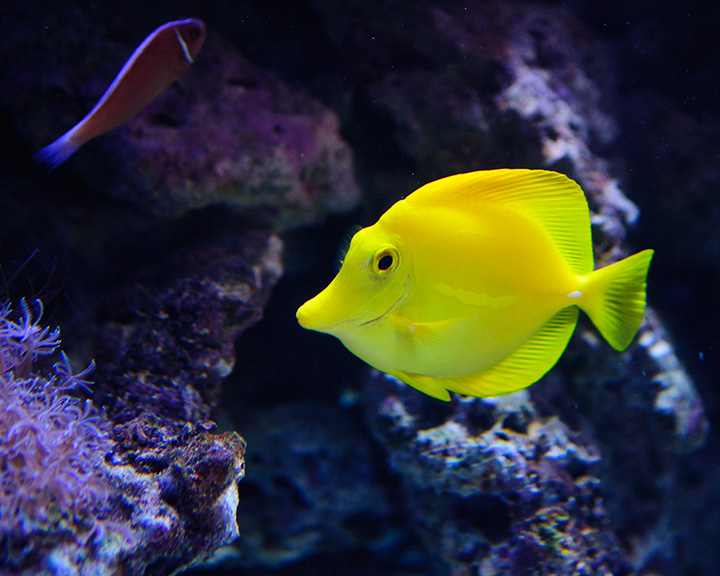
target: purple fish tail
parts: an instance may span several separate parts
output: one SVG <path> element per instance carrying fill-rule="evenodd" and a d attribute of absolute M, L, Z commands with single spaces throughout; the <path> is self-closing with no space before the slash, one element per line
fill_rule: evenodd
<path fill-rule="evenodd" d="M 71 142 L 70 133 L 68 132 L 47 146 L 43 148 L 34 154 L 33 159 L 37 162 L 44 165 L 49 171 L 54 170 L 68 159 L 79 147 Z"/>

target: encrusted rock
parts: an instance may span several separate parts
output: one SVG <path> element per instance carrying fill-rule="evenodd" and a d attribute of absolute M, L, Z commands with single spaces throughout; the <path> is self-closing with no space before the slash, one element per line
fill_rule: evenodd
<path fill-rule="evenodd" d="M 125 513 L 124 525 L 133 537 L 132 545 L 116 553 L 119 558 L 116 566 L 110 566 L 119 573 L 172 574 L 185 567 L 200 562 L 221 546 L 232 542 L 239 536 L 236 518 L 238 499 L 237 484 L 244 476 L 245 441 L 233 431 L 218 435 L 207 433 L 215 426 L 209 423 L 173 425 L 160 423 L 159 419 L 146 415 L 126 424 L 114 426 L 113 435 L 115 445 L 109 463 L 109 474 L 115 487 L 118 509 Z"/>
<path fill-rule="evenodd" d="M 268 233 L 252 232 L 237 235 L 232 248 L 210 247 L 182 250 L 166 260 L 164 271 L 173 276 L 158 283 L 151 281 L 130 286 L 111 299 L 110 320 L 103 329 L 102 348 L 98 357 L 98 395 L 113 420 L 125 422 L 145 413 L 170 421 L 197 422 L 209 418 L 217 402 L 221 381 L 232 372 L 234 364 L 234 339 L 240 332 L 260 319 L 263 307 L 282 271 L 280 239 Z"/>
<path fill-rule="evenodd" d="M 531 569 L 540 574 L 573 576 L 587 571 L 591 573 L 624 574 L 631 568 L 613 531 L 603 500 L 599 476 L 601 456 L 597 446 L 556 417 L 538 417 L 527 391 L 493 399 L 455 399 L 449 405 L 439 406 L 393 378 L 376 372 L 367 389 L 371 396 L 367 411 L 376 437 L 387 447 L 390 464 L 400 474 L 407 488 L 408 505 L 426 546 L 440 561 L 437 569 L 454 575 L 493 574 L 522 575 Z"/>
<path fill-rule="evenodd" d="M 240 564 L 249 567 L 255 566 L 276 567 L 308 556 L 341 550 L 378 550 L 395 537 L 397 525 L 392 522 L 391 509 L 386 493 L 378 483 L 369 442 L 360 436 L 358 428 L 339 409 L 318 404 L 297 404 L 256 411 L 243 421 L 243 433 L 248 442 L 247 460 L 252 472 L 240 487 L 239 523 L 243 538 L 235 544 Z"/>

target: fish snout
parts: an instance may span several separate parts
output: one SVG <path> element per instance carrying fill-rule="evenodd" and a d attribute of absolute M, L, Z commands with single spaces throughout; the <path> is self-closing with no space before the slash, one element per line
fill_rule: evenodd
<path fill-rule="evenodd" d="M 311 299 L 304 303 L 296 312 L 296 316 L 300 325 L 304 328 L 311 330 L 328 333 L 334 333 L 337 325 L 347 320 L 346 315 L 346 308 L 343 304 L 344 300 L 336 298 L 337 292 L 331 284 L 324 290 Z"/>
<path fill-rule="evenodd" d="M 296 317 L 300 325 L 306 329 L 325 332 L 330 325 L 327 316 L 327 308 L 324 304 L 325 299 L 322 292 L 304 304 L 296 311 Z"/>
<path fill-rule="evenodd" d="M 312 322 L 313 317 L 312 310 L 312 299 L 304 304 L 298 309 L 296 313 L 296 317 L 301 327 L 308 329 L 313 329 Z"/>

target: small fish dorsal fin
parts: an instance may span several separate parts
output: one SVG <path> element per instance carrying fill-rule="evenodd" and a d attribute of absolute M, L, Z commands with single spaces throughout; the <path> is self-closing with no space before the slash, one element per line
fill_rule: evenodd
<path fill-rule="evenodd" d="M 572 271 L 578 275 L 590 273 L 594 268 L 592 248 L 589 210 L 585 196 L 579 185 L 565 175 L 553 171 L 522 169 L 496 169 L 454 175 L 426 184 L 407 197 L 405 201 L 411 204 L 431 205 L 435 204 L 447 206 L 454 198 L 458 200 L 486 202 L 505 205 L 531 218 L 546 230 Z"/>

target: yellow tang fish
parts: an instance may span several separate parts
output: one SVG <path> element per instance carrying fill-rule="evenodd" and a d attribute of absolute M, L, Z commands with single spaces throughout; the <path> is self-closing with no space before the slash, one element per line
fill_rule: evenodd
<path fill-rule="evenodd" d="M 646 250 L 594 272 L 589 209 L 580 185 L 562 174 L 543 170 L 499 169 L 450 176 L 425 185 L 391 207 L 375 224 L 354 234 L 338 275 L 325 290 L 299 308 L 297 318 L 302 327 L 336 336 L 353 353 L 371 365 L 436 398 L 450 400 L 449 391 L 469 396 L 486 397 L 510 393 L 527 387 L 542 377 L 560 358 L 578 321 L 578 308 L 586 312 L 609 344 L 619 351 L 627 348 L 642 323 L 646 301 L 646 278 L 653 251 Z"/>

